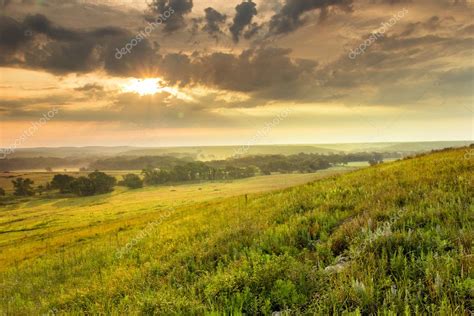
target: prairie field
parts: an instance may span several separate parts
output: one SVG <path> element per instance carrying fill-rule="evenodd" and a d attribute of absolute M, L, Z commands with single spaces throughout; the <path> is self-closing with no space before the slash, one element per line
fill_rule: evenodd
<path fill-rule="evenodd" d="M 232 181 L 228 183 L 213 182 L 171 186 L 147 187 L 135 190 L 120 188 L 109 194 L 82 198 L 27 198 L 0 207 L 1 312 L 7 315 L 81 315 L 258 314 L 269 315 L 275 312 L 291 315 L 336 314 L 407 314 L 469 315 L 474 311 L 473 202 L 474 161 L 465 157 L 465 149 L 444 151 L 347 172 L 350 168 L 324 171 L 312 174 L 272 175 Z"/>
<path fill-rule="evenodd" d="M 81 242 L 88 239 L 97 239 L 98 235 L 128 226 L 143 215 L 163 208 L 176 207 L 182 205 L 191 205 L 200 202 L 244 194 L 270 191 L 305 183 L 319 178 L 353 170 L 349 168 L 334 168 L 310 174 L 302 174 L 259 176 L 246 179 L 223 182 L 211 182 L 166 186 L 148 187 L 137 190 L 128 190 L 124 188 L 118 188 L 113 192 L 109 194 L 83 198 L 28 198 L 15 203 L 4 205 L 0 214 L 0 252 L 0 269 L 35 255 L 39 255 L 53 245 L 62 247 L 68 243 Z M 43 174 L 31 173 L 32 179 L 43 178 Z"/>

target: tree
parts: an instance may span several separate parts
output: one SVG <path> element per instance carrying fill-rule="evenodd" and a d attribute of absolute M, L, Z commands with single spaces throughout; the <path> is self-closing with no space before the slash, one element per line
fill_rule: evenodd
<path fill-rule="evenodd" d="M 32 185 L 35 183 L 30 179 L 28 178 L 24 179 L 20 177 L 15 180 L 12 180 L 12 181 L 14 188 L 14 195 L 19 196 L 30 196 L 34 195 L 34 191 Z"/>
<path fill-rule="evenodd" d="M 6 193 L 4 189 L 2 188 L 0 188 L 0 196 L 5 196 Z"/>
<path fill-rule="evenodd" d="M 128 174 L 123 176 L 123 181 L 120 182 L 120 184 L 132 189 L 136 189 L 144 187 L 143 186 L 143 181 L 138 175 L 134 174 Z"/>
<path fill-rule="evenodd" d="M 70 193 L 72 192 L 71 187 L 72 182 L 76 179 L 75 178 L 71 176 L 63 174 L 58 174 L 53 177 L 53 178 L 51 182 L 51 188 L 56 189 L 57 189 L 62 193 Z"/>
<path fill-rule="evenodd" d="M 99 171 L 94 171 L 88 175 L 88 177 L 92 182 L 95 188 L 95 194 L 102 194 L 111 192 L 116 183 L 116 179 L 115 178 L 104 173 Z"/>
<path fill-rule="evenodd" d="M 51 167 L 47 167 L 44 169 L 48 172 L 52 172 L 52 168 Z"/>
<path fill-rule="evenodd" d="M 93 181 L 90 179 L 86 177 L 80 177 L 76 179 L 71 183 L 71 189 L 73 193 L 78 195 L 81 196 L 90 196 L 95 194 L 96 193 L 96 189 Z"/>

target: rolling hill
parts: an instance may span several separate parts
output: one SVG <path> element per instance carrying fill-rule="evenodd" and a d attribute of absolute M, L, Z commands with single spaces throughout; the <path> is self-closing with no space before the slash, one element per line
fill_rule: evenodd
<path fill-rule="evenodd" d="M 0 310 L 7 314 L 18 315 L 41 313 L 65 314 L 144 314 L 148 315 L 193 314 L 297 314 L 412 314 L 469 315 L 474 309 L 473 249 L 474 191 L 473 183 L 474 161 L 464 154 L 469 149 L 461 148 L 394 162 L 314 181 L 308 184 L 269 193 L 257 193 L 200 201 L 173 201 L 153 195 L 151 189 L 113 193 L 134 207 L 134 216 L 107 221 L 108 213 L 122 204 L 112 203 L 109 196 L 53 201 L 26 201 L 19 205 L 9 205 L 2 210 L 0 241 L 4 246 L 13 235 L 15 224 L 32 234 L 27 237 L 45 246 L 41 251 L 29 252 L 20 247 L 0 248 L 7 263 L 2 275 Z M 70 230 L 71 223 L 89 214 L 91 208 L 95 208 L 96 222 L 79 230 Z M 44 221 L 33 226 L 20 226 L 29 208 L 31 216 L 44 217 Z M 144 192 L 150 194 L 146 204 L 141 202 Z M 13 260 L 15 254 L 23 256 L 24 260 Z M 63 213 L 63 207 L 71 207 L 71 212 Z M 63 229 L 48 231 L 52 225 Z M 68 242 L 61 241 L 67 234 Z"/>

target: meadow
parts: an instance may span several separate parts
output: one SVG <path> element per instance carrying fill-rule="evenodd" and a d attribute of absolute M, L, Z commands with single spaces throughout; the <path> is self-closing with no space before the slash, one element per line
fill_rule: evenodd
<path fill-rule="evenodd" d="M 1 312 L 8 315 L 66 314 L 143 315 L 261 314 L 268 315 L 278 311 L 284 314 L 410 314 L 467 315 L 474 311 L 473 202 L 473 183 L 474 161 L 465 157 L 465 149 L 456 149 L 379 165 L 343 174 L 344 170 L 326 170 L 313 174 L 277 175 L 257 177 L 225 183 L 200 183 L 171 187 L 147 187 L 136 191 L 119 188 L 107 195 L 79 198 L 46 199 L 28 198 L 0 207 Z"/>

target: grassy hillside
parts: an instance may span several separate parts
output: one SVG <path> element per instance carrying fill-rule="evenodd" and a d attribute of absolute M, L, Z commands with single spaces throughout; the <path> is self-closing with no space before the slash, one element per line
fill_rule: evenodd
<path fill-rule="evenodd" d="M 142 203 L 145 192 L 116 192 L 118 200 L 112 204 L 111 197 L 48 201 L 32 201 L 2 210 L 1 255 L 7 269 L 2 272 L 0 310 L 7 314 L 19 315 L 43 313 L 62 314 L 219 314 L 270 314 L 275 311 L 286 311 L 291 314 L 324 314 L 350 312 L 366 314 L 384 313 L 401 314 L 450 314 L 469 315 L 473 310 L 473 230 L 474 208 L 472 203 L 474 162 L 464 157 L 465 149 L 437 153 L 418 158 L 385 164 L 276 192 L 207 200 L 194 199 L 177 203 L 166 203 L 171 198 L 152 194 Z M 49 217 L 57 230 L 31 234 L 25 239 L 44 247 L 33 252 L 7 241 L 14 233 L 2 228 L 20 224 L 26 216 Z M 83 216 L 91 216 L 98 219 L 88 227 L 66 233 L 67 227 Z M 108 213 L 122 206 L 134 215 L 107 221 Z M 37 230 L 52 224 L 46 220 L 31 228 Z"/>

